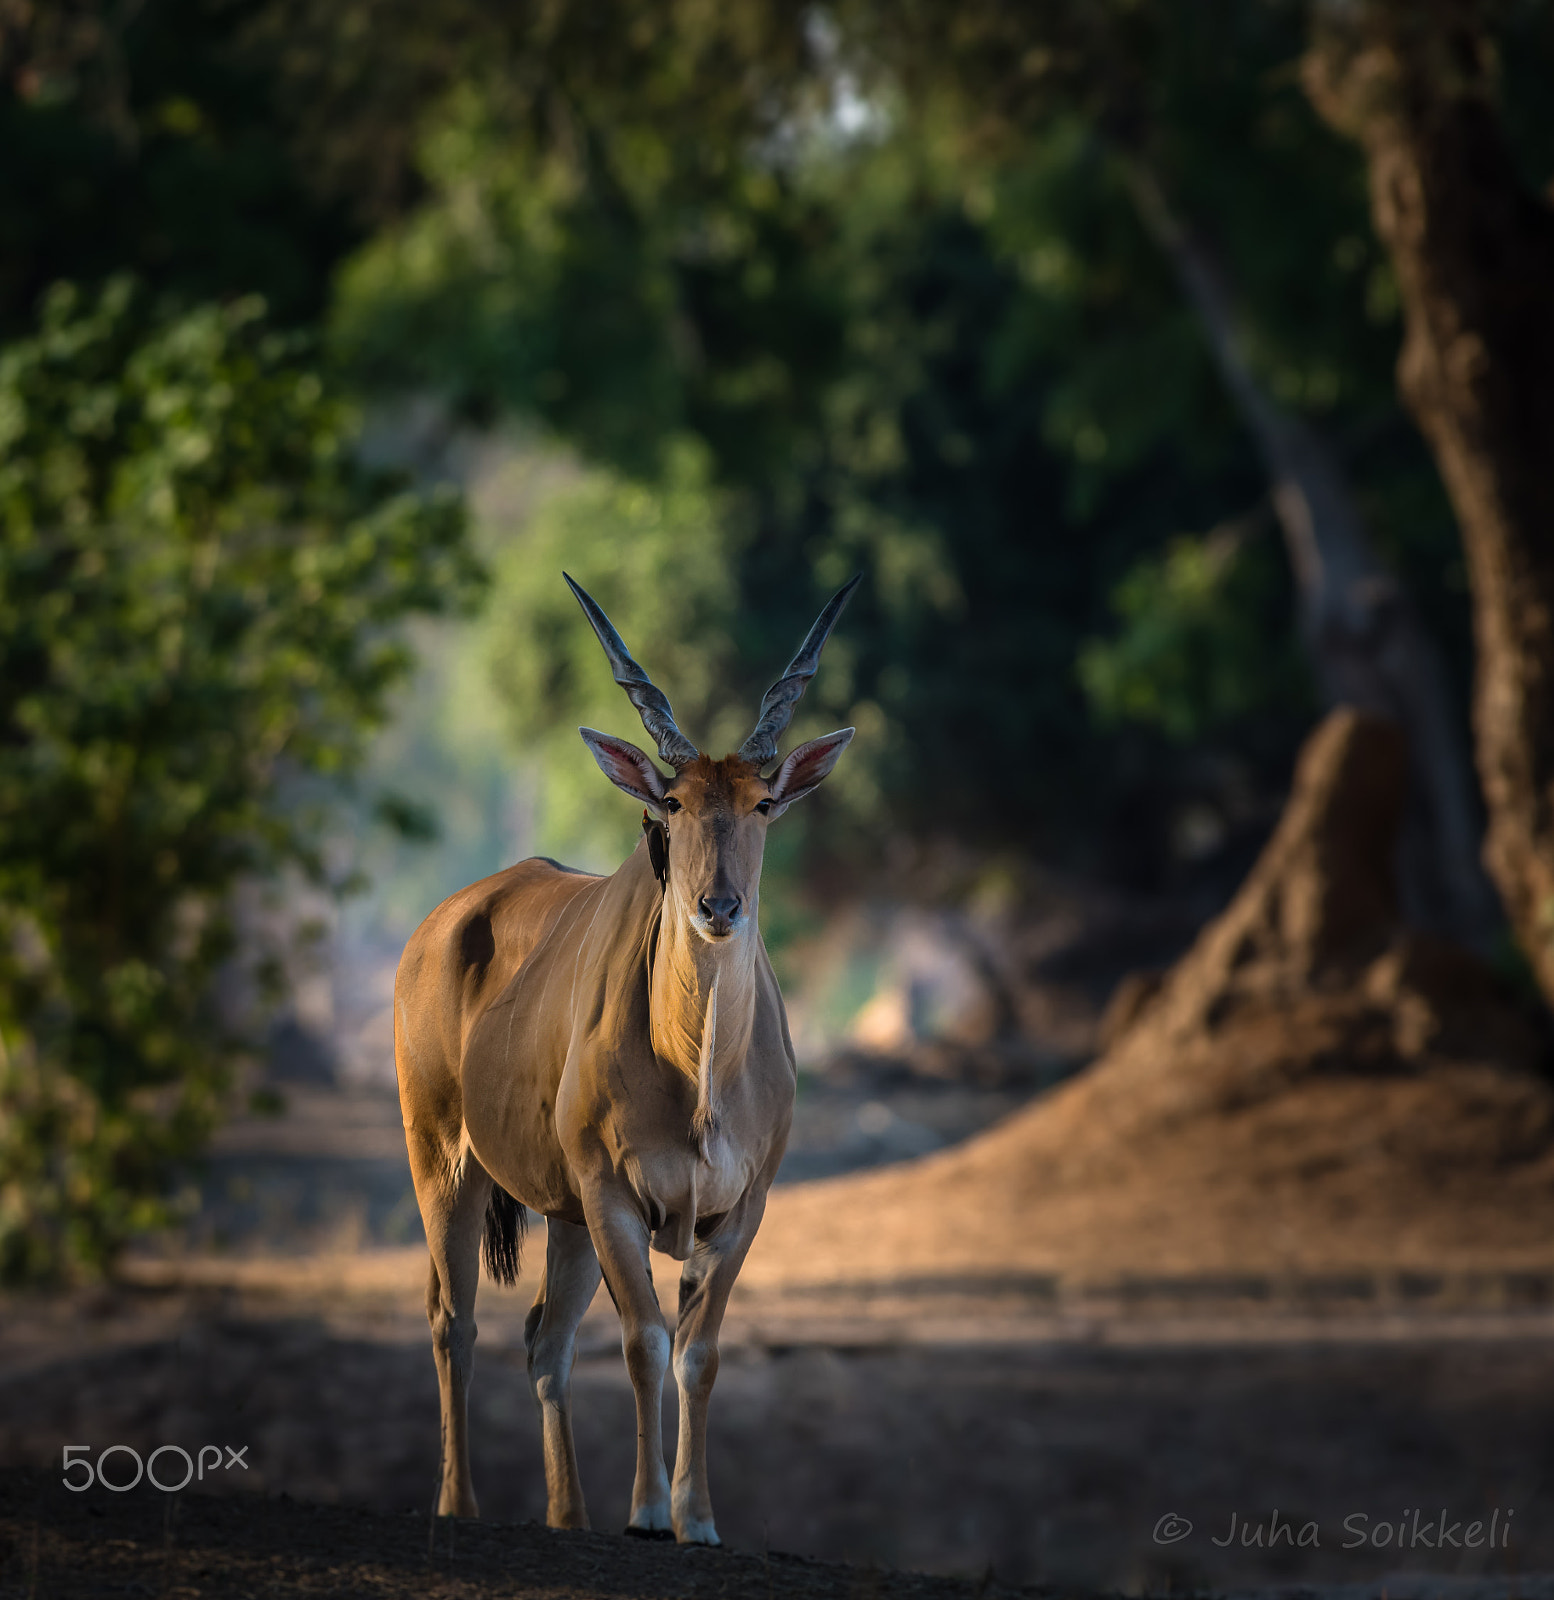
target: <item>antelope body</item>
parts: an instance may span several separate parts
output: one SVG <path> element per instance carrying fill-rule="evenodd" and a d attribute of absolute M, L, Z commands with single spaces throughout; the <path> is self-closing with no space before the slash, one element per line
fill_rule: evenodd
<path fill-rule="evenodd" d="M 567 578 L 672 776 L 627 741 L 580 729 L 605 775 L 654 814 L 636 851 L 608 878 L 575 872 L 545 858 L 528 859 L 449 898 L 412 935 L 397 970 L 395 997 L 396 1064 L 410 1163 L 431 1254 L 427 1299 L 443 1416 L 440 1515 L 478 1515 L 468 1466 L 467 1412 L 482 1231 L 489 1272 L 514 1281 L 523 1204 L 547 1218 L 545 1271 L 525 1328 L 531 1386 L 541 1414 L 550 1525 L 587 1527 L 569 1416 L 576 1329 L 603 1276 L 618 1310 L 638 1417 L 638 1449 L 628 1533 L 717 1544 L 707 1481 L 705 1430 L 722 1317 L 784 1151 L 792 1113 L 796 1069 L 782 999 L 757 926 L 759 874 L 767 824 L 824 779 L 854 734 L 848 728 L 801 746 L 762 777 L 856 578 L 832 600 L 763 704 L 756 730 L 738 752 L 716 761 L 699 753 L 675 726 L 667 699 L 651 684 L 593 600 Z M 672 1341 L 650 1277 L 650 1247 L 685 1262 Z M 679 1434 L 672 1488 L 661 1440 L 661 1390 L 671 1356 L 680 1396 Z"/>

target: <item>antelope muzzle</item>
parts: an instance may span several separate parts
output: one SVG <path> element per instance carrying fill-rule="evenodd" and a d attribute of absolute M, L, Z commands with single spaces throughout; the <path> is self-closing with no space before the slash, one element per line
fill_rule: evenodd
<path fill-rule="evenodd" d="M 696 922 L 699 930 L 705 936 L 712 939 L 721 939 L 730 936 L 735 930 L 743 916 L 743 907 L 741 897 L 734 895 L 703 895 L 698 901 Z"/>

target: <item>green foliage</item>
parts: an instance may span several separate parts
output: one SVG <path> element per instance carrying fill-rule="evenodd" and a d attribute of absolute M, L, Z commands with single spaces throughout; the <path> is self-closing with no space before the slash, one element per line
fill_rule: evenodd
<path fill-rule="evenodd" d="M 343 270 L 333 318 L 337 344 L 364 383 L 435 387 L 464 413 L 484 418 L 503 408 L 538 417 L 591 456 L 644 478 L 656 474 L 664 440 L 691 429 L 710 439 L 721 476 L 767 475 L 815 427 L 827 386 L 843 367 L 848 285 L 828 251 L 839 221 L 829 203 L 802 194 L 779 168 L 748 161 L 681 115 L 656 117 L 655 80 L 634 99 L 587 86 L 567 109 L 564 135 L 536 126 L 532 99 L 476 77 L 460 84 L 428 120 L 419 149 L 425 197 L 412 213 L 381 231 Z"/>
<path fill-rule="evenodd" d="M 1294 1 L 1192 0 L 1180 6 L 839 3 L 820 12 L 751 0 L 527 5 L 370 0 L 339 9 L 293 0 L 149 0 L 119 22 L 104 12 L 103 47 L 76 69 L 15 73 L 13 163 L 0 180 L 10 314 L 50 272 L 97 274 L 116 259 L 200 294 L 262 285 L 294 312 L 316 309 L 324 273 L 350 241 L 369 235 L 338 276 L 331 332 L 364 387 L 438 391 L 464 420 L 520 415 L 651 501 L 681 493 L 663 465 L 693 440 L 730 591 L 706 633 L 729 704 L 752 707 L 827 587 L 862 566 L 869 574 L 803 710 L 811 730 L 859 716 L 864 730 L 823 801 L 867 827 L 808 831 L 863 857 L 888 830 L 955 832 L 1025 849 L 1079 846 L 1104 859 L 1154 786 L 1209 768 L 1189 746 L 1231 737 L 1223 718 L 1140 764 L 1136 734 L 1099 716 L 1076 667 L 1083 644 L 1113 628 L 1110 598 L 1127 573 L 1178 535 L 1246 514 L 1267 486 L 1172 273 L 1136 215 L 1128 164 L 1142 161 L 1229 269 L 1257 371 L 1272 394 L 1322 428 L 1343 455 L 1374 533 L 1466 677 L 1471 645 L 1454 529 L 1429 458 L 1393 398 L 1397 297 L 1368 219 L 1361 158 L 1315 118 L 1298 82 L 1307 18 Z M 1541 87 L 1548 29 L 1516 11 L 1507 74 L 1518 140 L 1535 168 L 1554 127 Z M 1265 630 L 1237 635 L 1241 679 L 1281 696 L 1294 619 L 1273 606 Z M 517 756 L 576 762 L 565 699 L 516 710 Z M 1281 784 L 1298 718 L 1267 705 L 1281 732 L 1249 760 L 1253 782 Z M 581 791 L 545 804 L 548 842 L 583 841 Z M 511 704 L 534 687 L 522 673 L 503 678 Z"/>
<path fill-rule="evenodd" d="M 619 734 L 655 754 L 634 710 L 613 679 L 596 639 L 560 575 L 565 568 L 604 607 L 636 658 L 671 696 L 678 724 L 698 746 L 732 748 L 745 734 L 737 727 L 743 709 L 731 701 L 729 675 L 738 527 L 706 480 L 705 452 L 687 442 L 670 447 L 660 483 L 650 486 L 601 471 L 579 474 L 541 499 L 494 564 L 492 597 L 486 624 L 488 658 L 508 719 L 513 748 L 540 772 L 538 833 L 542 850 L 610 872 L 639 838 L 640 809 L 610 787 L 575 730 L 583 724 Z"/>
<path fill-rule="evenodd" d="M 1079 654 L 1079 676 L 1095 712 L 1106 723 L 1136 722 L 1155 727 L 1177 743 L 1191 743 L 1255 715 L 1309 712 L 1313 700 L 1303 666 L 1284 625 L 1289 599 L 1270 571 L 1266 543 L 1251 544 L 1235 529 L 1200 538 L 1179 537 L 1160 556 L 1146 557 L 1134 566 L 1112 594 L 1112 606 L 1122 628 L 1113 638 L 1088 640 Z M 1282 652 L 1267 648 L 1270 629 L 1287 643 Z"/>
<path fill-rule="evenodd" d="M 617 225 L 609 204 L 600 204 L 574 162 L 536 150 L 520 128 L 513 143 L 504 141 L 487 104 L 468 87 L 457 94 L 425 146 L 423 174 L 446 204 L 429 205 L 373 241 L 344 270 L 336 325 L 339 344 L 367 385 L 430 377 L 462 409 L 489 412 L 490 403 L 524 396 L 579 442 L 617 458 L 640 446 L 632 417 L 641 410 L 672 424 L 680 405 L 665 316 L 670 296 L 650 242 Z"/>
<path fill-rule="evenodd" d="M 1181 456 L 1193 476 L 1249 486 L 1241 505 L 1227 500 L 1216 517 L 1157 528 L 1152 543 L 1242 513 L 1258 492 L 1259 465 L 1225 446 L 1239 430 L 1174 277 L 1135 216 L 1126 174 L 1145 166 L 1224 271 L 1238 303 L 1241 336 L 1262 385 L 1283 406 L 1308 418 L 1337 448 L 1364 509 L 1368 531 L 1409 587 L 1465 686 L 1473 657 L 1457 533 L 1430 454 L 1396 400 L 1395 369 L 1402 323 L 1388 256 L 1371 229 L 1364 156 L 1322 122 L 1304 94 L 1299 63 L 1307 46 L 1308 8 L 1288 1 L 1196 0 L 1170 7 L 1066 3 L 1026 9 L 990 4 L 889 8 L 850 0 L 839 9 L 848 61 L 915 104 L 942 103 L 966 180 L 998 248 L 1017 264 L 1033 295 L 1025 324 L 1054 377 L 1047 438 L 1073 461 L 1071 517 L 1080 521 L 1133 495 L 1140 466 L 1163 448 Z M 1506 122 L 1537 186 L 1545 183 L 1554 134 L 1554 102 L 1541 92 L 1554 39 L 1544 6 L 1504 11 Z"/>
<path fill-rule="evenodd" d="M 479 579 L 452 496 L 417 497 L 357 469 L 350 453 L 351 418 L 294 338 L 270 330 L 257 300 L 164 313 L 121 280 L 90 301 L 66 286 L 50 293 L 37 334 L 0 352 L 0 1036 L 7 1052 L 0 1095 L 0 1274 L 17 1278 L 106 1263 L 125 1238 L 161 1214 L 169 1173 L 207 1131 L 243 1039 L 241 1021 L 217 1005 L 212 977 L 237 948 L 232 895 L 238 882 L 295 867 L 322 881 L 317 807 L 298 798 L 305 778 L 347 774 L 410 661 L 396 624 L 409 612 L 443 610 L 472 598 Z"/>
<path fill-rule="evenodd" d="M 426 134 L 426 199 L 403 225 L 384 233 L 344 273 L 335 326 L 340 345 L 370 382 L 433 385 L 466 410 L 537 415 L 650 498 L 679 493 L 661 474 L 687 436 L 700 440 L 727 534 L 720 546 L 731 586 L 719 630 L 701 634 L 730 696 L 750 712 L 830 587 L 861 567 L 868 575 L 793 735 L 855 721 L 861 734 L 827 792 L 825 806 L 863 827 L 815 831 L 845 853 L 870 855 L 885 827 L 955 826 L 994 834 L 1053 823 L 1075 788 L 1072 762 L 1093 759 L 1097 746 L 1072 666 L 1080 640 L 1105 622 L 1105 595 L 1132 558 L 1171 526 L 1206 525 L 1242 507 L 1258 489 L 1174 291 L 1113 184 L 1095 186 L 1091 148 L 1066 130 L 1032 152 L 1026 209 L 1053 248 L 1083 223 L 1099 243 L 1120 238 L 1132 255 L 1085 287 L 1086 323 L 1028 283 L 1020 260 L 1041 246 L 999 239 L 986 204 L 978 213 L 931 120 L 909 134 L 842 144 L 813 130 L 780 161 L 753 154 L 712 181 L 694 147 L 618 118 L 593 126 L 586 98 L 570 113 L 587 132 L 558 153 L 511 129 L 466 86 Z M 1161 305 L 1174 319 L 1158 361 L 1173 382 L 1134 386 L 1155 409 L 1093 493 L 1057 418 L 1067 403 L 1054 371 L 1110 320 L 1131 328 Z M 572 718 L 536 678 L 507 677 L 526 754 L 539 749 L 542 718 L 571 760 Z M 609 533 L 601 511 L 601 563 L 644 537 L 627 516 Z M 633 306 L 634 339 L 595 339 L 614 307 Z M 589 271 L 636 275 L 627 297 L 591 281 Z M 625 635 L 680 702 L 681 692 L 628 628 Z M 1069 532 L 1087 491 L 1092 503 L 1084 538 Z M 654 152 L 651 187 L 633 177 L 646 148 Z M 1114 340 L 1119 373 L 1138 352 Z M 646 611 L 673 612 L 668 589 Z"/>
<path fill-rule="evenodd" d="M 483 650 L 504 711 L 510 748 L 535 779 L 539 848 L 572 862 L 612 871 L 639 838 L 640 809 L 610 787 L 577 734 L 580 725 L 612 732 L 655 754 L 635 712 L 610 673 L 605 657 L 560 574 L 567 570 L 599 601 L 649 675 L 670 694 L 677 722 L 698 747 L 719 755 L 737 747 L 753 726 L 760 691 L 751 692 L 737 668 L 741 564 L 750 536 L 737 499 L 709 484 L 707 450 L 693 440 L 670 441 L 658 480 L 648 483 L 601 469 L 573 470 L 537 498 L 496 556 Z M 859 728 L 865 747 L 878 730 L 871 706 L 847 700 L 846 646 L 829 653 L 795 724 L 795 740 L 848 721 Z M 865 823 L 878 799 L 866 776 L 849 782 L 845 763 L 827 784 L 831 809 Z M 761 670 L 768 683 L 779 675 L 826 596 L 813 589 L 804 595 L 810 614 L 773 647 Z"/>
<path fill-rule="evenodd" d="M 1291 0 L 1118 4 L 778 7 L 756 0 L 556 4 L 166 0 L 75 8 L 33 7 L 0 41 L 0 334 L 16 338 L 0 368 L 0 1271 L 23 1276 L 102 1259 L 165 1204 L 167 1175 L 209 1124 L 242 1034 L 210 981 L 234 949 L 233 885 L 291 867 L 320 877 L 321 779 L 349 774 L 408 659 L 398 619 L 466 598 L 475 574 L 452 502 L 410 498 L 352 465 L 349 417 L 300 342 L 279 336 L 250 294 L 293 323 L 329 313 L 332 340 L 366 390 L 436 391 L 462 420 L 536 420 L 571 465 L 492 538 L 497 592 L 486 621 L 444 654 L 437 738 L 399 751 L 438 780 L 361 809 L 406 840 L 430 836 L 435 802 L 450 852 L 499 849 L 509 762 L 532 775 L 543 848 L 606 869 L 637 839 L 637 811 L 598 774 L 574 730 L 585 721 L 646 742 L 558 574 L 564 566 L 596 593 L 699 743 L 730 748 L 832 586 L 867 571 L 791 737 L 855 722 L 861 733 L 829 784 L 773 834 L 770 877 L 806 873 L 833 888 L 899 830 L 1107 864 L 1157 848 L 1133 837 L 1210 770 L 1277 786 L 1310 703 L 1297 662 L 1290 580 L 1273 538 L 1179 537 L 1244 517 L 1268 488 L 1172 274 L 1136 214 L 1128 163 L 1143 161 L 1229 269 L 1259 378 L 1337 443 L 1373 530 L 1467 674 L 1468 618 L 1453 526 L 1429 459 L 1393 398 L 1398 298 L 1368 220 L 1361 159 L 1314 118 L 1297 81 L 1305 12 Z M 1552 141 L 1545 28 L 1513 7 L 1507 76 L 1518 143 L 1539 183 Z M 109 280 L 123 268 L 204 308 L 175 315 Z M 39 291 L 61 277 L 97 287 L 56 293 L 34 333 Z M 424 911 L 450 885 L 419 880 L 405 895 Z M 774 942 L 803 917 L 770 897 Z"/>
<path fill-rule="evenodd" d="M 0 338 L 25 336 L 46 286 L 63 279 L 96 286 L 126 271 L 158 290 L 174 290 L 193 300 L 259 292 L 281 320 L 296 321 L 320 313 L 333 260 L 360 237 L 356 215 L 313 183 L 315 172 L 296 147 L 295 126 L 279 105 L 274 59 L 244 43 L 256 8 L 210 0 L 150 0 L 127 7 L 85 0 L 81 4 L 28 6 L 8 17 L 0 52 Z"/>

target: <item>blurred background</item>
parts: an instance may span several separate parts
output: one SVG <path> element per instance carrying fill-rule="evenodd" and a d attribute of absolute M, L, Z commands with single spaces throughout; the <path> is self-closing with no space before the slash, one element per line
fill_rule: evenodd
<path fill-rule="evenodd" d="M 419 1308 L 424 1251 L 393 1090 L 392 974 L 408 933 L 447 894 L 530 853 L 611 872 L 640 830 L 575 734 L 580 722 L 640 737 L 559 572 L 593 592 L 702 749 L 733 749 L 827 594 L 865 574 L 789 738 L 858 727 L 838 772 L 770 836 L 761 912 L 799 1050 L 799 1110 L 780 1186 L 735 1303 L 713 1425 L 724 1539 L 852 1559 L 1126 1588 L 1433 1582 L 1476 1592 L 1554 1563 L 1548 1422 L 1554 1421 L 1554 487 L 1554 218 L 1554 9 L 1533 0 L 1186 0 L 1180 4 L 534 0 L 0 0 L 0 1275 L 6 1283 L 0 1458 L 51 1463 L 63 1438 L 181 1443 L 215 1426 L 256 1439 L 254 1487 L 394 1509 L 423 1502 L 435 1463 L 435 1382 Z M 538 1247 L 524 1288 L 483 1290 L 475 1472 L 488 1515 L 544 1513 L 519 1334 Z M 579 1369 L 579 1424 L 598 1527 L 625 1520 L 630 1401 L 604 1304 Z M 1518 1542 L 1494 1552 L 1341 1547 L 1344 1515 L 1382 1522 L 1428 1502 L 1468 1517 L 1514 1507 Z M 1271 1513 L 1321 1525 L 1321 1548 L 1213 1547 L 1204 1531 Z M 1153 1537 L 1166 1512 L 1201 1529 L 1178 1545 Z"/>

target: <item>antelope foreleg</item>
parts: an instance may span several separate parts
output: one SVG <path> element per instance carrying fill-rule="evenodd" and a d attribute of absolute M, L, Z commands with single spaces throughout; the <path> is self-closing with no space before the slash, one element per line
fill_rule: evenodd
<path fill-rule="evenodd" d="M 648 1537 L 673 1537 L 669 1487 L 662 1440 L 662 1389 L 670 1357 L 671 1343 L 652 1280 L 648 1254 L 649 1234 L 646 1222 L 631 1205 L 610 1197 L 587 1207 L 590 1232 L 603 1274 L 621 1319 L 623 1349 L 635 1397 L 637 1417 L 637 1460 L 627 1533 Z"/>
<path fill-rule="evenodd" d="M 718 1339 L 727 1302 L 764 1210 L 764 1194 L 747 1196 L 710 1237 L 699 1241 L 682 1274 L 673 1359 L 679 1397 L 679 1427 L 671 1503 L 672 1523 L 678 1542 L 718 1545 L 708 1485 L 706 1435 L 709 1402 L 719 1363 Z"/>

